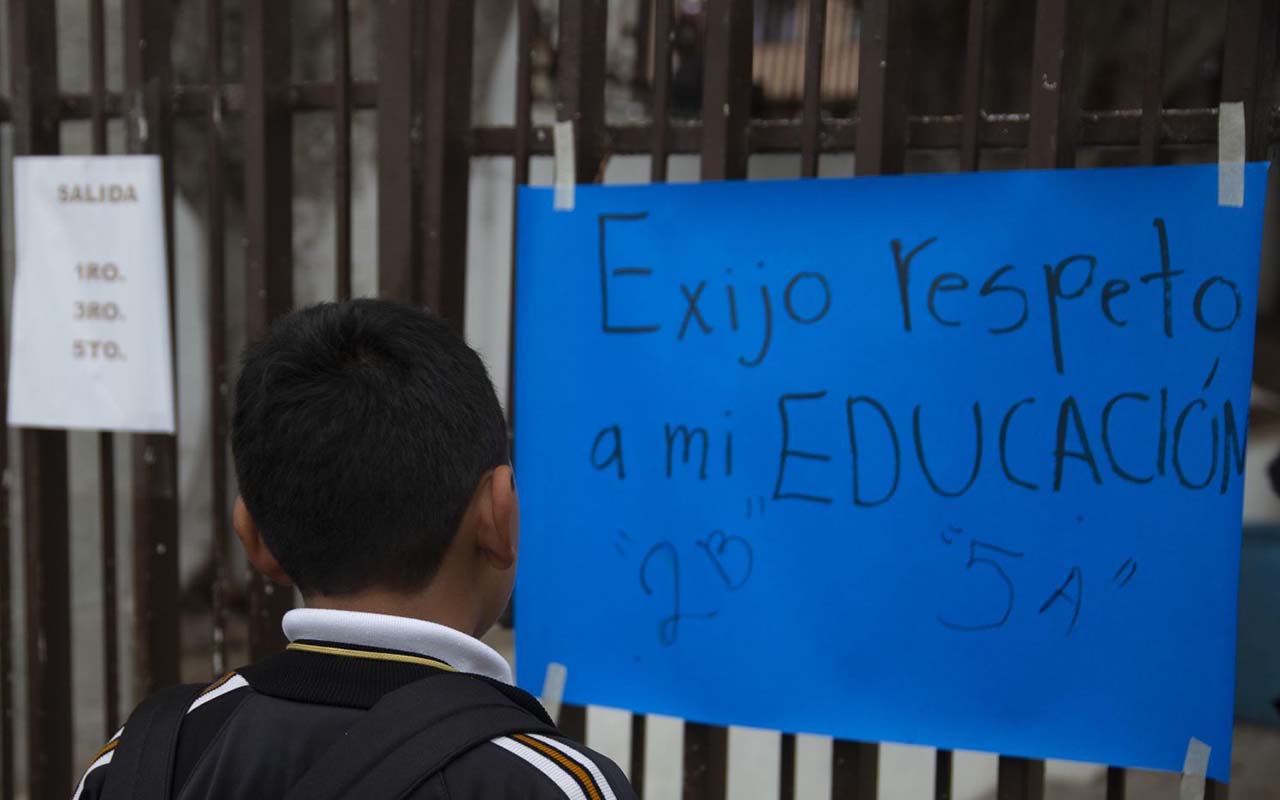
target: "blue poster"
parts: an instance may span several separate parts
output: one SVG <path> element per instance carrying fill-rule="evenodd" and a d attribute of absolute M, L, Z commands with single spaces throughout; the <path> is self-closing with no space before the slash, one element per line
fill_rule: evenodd
<path fill-rule="evenodd" d="M 555 211 L 550 188 L 523 188 L 519 197 L 515 447 L 523 524 L 517 624 L 519 683 L 537 692 L 550 661 L 567 666 L 566 701 L 674 715 L 695 721 L 1178 771 L 1193 737 L 1211 746 L 1209 777 L 1226 781 L 1230 764 L 1242 488 L 1266 164 L 1249 164 L 1243 208 L 1218 206 L 1218 166 L 930 175 L 854 179 L 577 188 L 573 211 Z"/>

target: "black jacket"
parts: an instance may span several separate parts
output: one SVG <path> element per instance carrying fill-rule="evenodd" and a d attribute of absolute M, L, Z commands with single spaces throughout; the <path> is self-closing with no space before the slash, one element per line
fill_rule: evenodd
<path fill-rule="evenodd" d="M 362 717 L 384 695 L 430 675 L 437 669 L 415 654 L 312 641 L 313 651 L 289 650 L 232 673 L 207 687 L 183 718 L 174 768 L 174 797 L 183 800 L 281 797 L 343 733 Z M 464 753 L 408 796 L 415 800 L 481 798 L 632 800 L 636 797 L 620 769 L 608 759 L 564 737 L 519 734 L 497 738 Z M 119 739 L 118 733 L 94 759 L 77 789 L 76 800 L 97 800 L 111 768 L 111 754 Z M 545 720 L 545 713 L 534 698 L 517 688 L 475 674 L 472 679 L 487 682 L 535 716 Z"/>

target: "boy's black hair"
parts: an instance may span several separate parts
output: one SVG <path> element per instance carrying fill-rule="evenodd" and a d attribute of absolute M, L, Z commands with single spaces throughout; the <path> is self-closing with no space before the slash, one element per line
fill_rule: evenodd
<path fill-rule="evenodd" d="M 246 349 L 237 391 L 231 445 L 241 494 L 271 552 L 303 593 L 344 594 L 375 586 L 399 590 L 419 589 L 432 579 L 483 474 L 508 460 L 507 432 L 501 408 L 481 358 L 433 313 L 388 301 L 359 299 L 315 305 L 277 320 L 266 339 Z"/>

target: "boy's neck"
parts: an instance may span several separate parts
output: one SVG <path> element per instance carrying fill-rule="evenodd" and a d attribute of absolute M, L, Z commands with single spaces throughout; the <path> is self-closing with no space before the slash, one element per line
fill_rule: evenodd
<path fill-rule="evenodd" d="M 477 626 L 473 615 L 456 603 L 442 602 L 429 590 L 407 593 L 374 588 L 351 594 L 335 595 L 312 594 L 305 597 L 306 605 L 311 608 L 340 610 L 381 614 L 422 620 L 446 626 L 471 636 L 479 637 L 483 632 L 476 630 Z"/>

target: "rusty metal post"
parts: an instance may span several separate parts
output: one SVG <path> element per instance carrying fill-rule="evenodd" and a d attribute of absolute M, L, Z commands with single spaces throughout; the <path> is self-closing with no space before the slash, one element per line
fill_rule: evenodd
<path fill-rule="evenodd" d="M 423 239 L 423 262 L 414 299 L 440 313 L 459 334 L 464 330 L 467 228 L 469 185 L 471 99 L 474 15 L 476 10 L 470 0 L 438 0 L 425 6 L 427 33 L 424 56 L 424 68 Z"/>
<path fill-rule="evenodd" d="M 161 687 L 180 682 L 177 472 L 176 436 L 142 433 L 133 437 L 133 492 L 134 676 L 135 696 L 142 697 Z M 127 151 L 159 155 L 164 163 L 164 208 L 171 335 L 176 281 L 173 247 L 173 216 L 172 65 L 171 60 L 172 4 L 164 0 L 126 0 L 124 7 L 125 79 Z"/>
<path fill-rule="evenodd" d="M 246 284 L 247 333 L 250 341 L 264 337 L 272 321 L 287 312 L 292 304 L 292 122 L 289 100 L 291 52 L 290 4 L 273 0 L 246 0 L 244 7 L 244 97 Z M 249 577 L 249 656 L 255 659 L 284 647 L 285 641 L 279 620 L 292 605 L 292 591 L 272 585 L 255 572 Z"/>
<path fill-rule="evenodd" d="M 27 677 L 27 740 L 30 797 L 66 796 L 70 787 L 72 722 L 69 572 L 68 469 L 65 431 L 23 429 L 21 433 Z M 9 20 L 14 148 L 16 154 L 56 154 L 60 148 L 55 5 L 39 0 L 12 0 Z M 13 770 L 10 762 L 6 763 L 6 775 Z"/>

